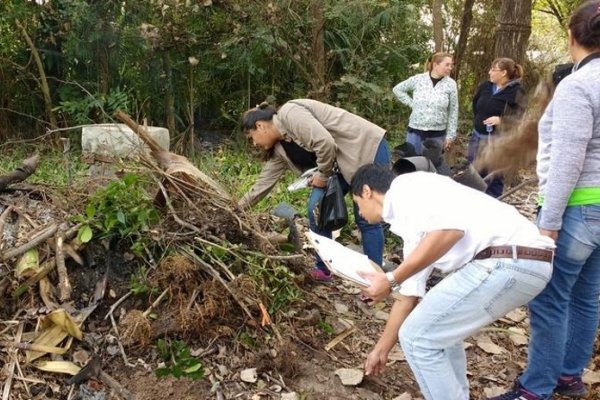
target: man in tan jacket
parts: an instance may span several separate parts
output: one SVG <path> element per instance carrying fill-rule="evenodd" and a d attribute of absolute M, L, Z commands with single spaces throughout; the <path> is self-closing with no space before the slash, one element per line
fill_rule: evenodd
<path fill-rule="evenodd" d="M 323 195 L 328 180 L 332 175 L 336 162 L 342 177 L 342 186 L 345 194 L 349 189 L 349 183 L 358 168 L 366 164 L 374 163 L 390 166 L 390 154 L 384 135 L 384 129 L 350 112 L 318 101 L 307 99 L 296 99 L 286 103 L 278 111 L 265 103 L 247 111 L 243 117 L 243 129 L 248 138 L 268 152 L 267 160 L 256 183 L 239 201 L 238 206 L 243 209 L 252 206 L 269 193 L 286 170 L 290 169 L 299 175 L 310 168 L 317 167 L 317 171 L 311 179 L 309 184 L 312 188 L 308 203 L 308 213 L 310 228 L 317 233 L 331 238 L 331 231 L 318 230 L 313 211 Z M 355 219 L 361 232 L 364 253 L 378 265 L 382 265 L 384 238 L 381 224 L 367 224 L 354 207 Z M 332 279 L 329 271 L 321 260 L 317 259 L 316 267 L 310 272 L 313 278 L 320 281 L 328 281 Z"/>

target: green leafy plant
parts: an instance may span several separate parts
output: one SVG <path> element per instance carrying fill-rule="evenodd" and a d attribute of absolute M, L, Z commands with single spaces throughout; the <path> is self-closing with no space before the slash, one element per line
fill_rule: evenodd
<path fill-rule="evenodd" d="M 204 370 L 201 361 L 190 355 L 190 349 L 184 341 L 176 340 L 172 342 L 168 340 L 159 339 L 157 344 L 160 355 L 166 365 L 158 368 L 154 371 L 157 377 L 164 377 L 170 375 L 174 376 L 175 378 L 186 377 L 190 378 L 194 380 L 204 377 Z"/>
<path fill-rule="evenodd" d="M 333 335 L 335 332 L 334 328 L 328 323 L 322 320 L 320 320 L 318 324 L 319 328 L 321 328 L 325 333 L 329 335 Z"/>
<path fill-rule="evenodd" d="M 146 276 L 146 272 L 147 272 L 145 267 L 140 267 L 136 273 L 131 275 L 130 288 L 134 295 L 146 294 L 157 290 L 154 288 L 149 284 Z"/>
<path fill-rule="evenodd" d="M 132 238 L 134 242 L 133 250 L 141 247 L 134 245 L 143 237 L 142 233 L 148 230 L 150 226 L 158 222 L 159 218 L 159 213 L 154 207 L 151 199 L 143 187 L 140 176 L 133 174 L 127 174 L 120 180 L 111 182 L 104 188 L 95 193 L 88 203 L 85 209 L 85 216 L 80 216 L 80 220 L 84 222 L 78 233 L 79 239 L 84 243 L 92 239 L 92 229 L 99 230 L 104 237 L 116 234 L 122 237 Z"/>

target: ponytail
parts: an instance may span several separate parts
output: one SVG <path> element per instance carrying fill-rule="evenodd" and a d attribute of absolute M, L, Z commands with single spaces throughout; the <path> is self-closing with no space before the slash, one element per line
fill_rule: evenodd
<path fill-rule="evenodd" d="M 276 113 L 276 109 L 266 101 L 261 103 L 255 107 L 246 111 L 243 115 L 242 120 L 242 129 L 244 133 L 249 130 L 256 129 L 256 123 L 259 121 L 271 121 Z"/>

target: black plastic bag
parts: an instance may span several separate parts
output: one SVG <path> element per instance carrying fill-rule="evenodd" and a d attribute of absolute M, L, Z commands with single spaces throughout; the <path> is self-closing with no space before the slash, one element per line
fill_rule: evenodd
<path fill-rule="evenodd" d="M 317 224 L 320 230 L 331 230 L 331 231 L 339 229 L 346 225 L 348 221 L 348 212 L 346 207 L 344 195 L 341 184 L 339 173 L 334 173 L 328 180 L 325 192 L 320 200 Z"/>

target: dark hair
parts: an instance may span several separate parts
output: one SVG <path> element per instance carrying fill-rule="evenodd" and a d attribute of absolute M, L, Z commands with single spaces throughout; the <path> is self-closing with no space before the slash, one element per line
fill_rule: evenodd
<path fill-rule="evenodd" d="M 243 114 L 242 121 L 242 129 L 244 133 L 249 130 L 256 129 L 256 123 L 259 121 L 271 121 L 276 113 L 276 109 L 267 102 L 262 102 L 262 103 L 253 108 L 248 110 Z"/>
<path fill-rule="evenodd" d="M 507 77 L 511 80 L 519 78 L 522 78 L 524 74 L 524 70 L 522 66 L 510 58 L 504 57 L 495 59 L 492 63 L 492 66 L 496 66 L 501 70 L 507 71 Z"/>
<path fill-rule="evenodd" d="M 431 72 L 433 68 L 434 63 L 438 64 L 442 62 L 445 58 L 453 58 L 452 55 L 448 54 L 449 53 L 437 52 L 439 53 L 435 53 L 428 58 L 425 64 L 425 71 Z"/>
<path fill-rule="evenodd" d="M 369 186 L 373 191 L 385 194 L 388 190 L 395 176 L 389 168 L 381 165 L 371 164 L 367 164 L 359 168 L 351 180 L 351 193 L 357 196 L 361 196 L 364 184 L 365 185 Z"/>
<path fill-rule="evenodd" d="M 600 1 L 596 0 L 592 0 L 584 3 L 572 13 L 568 26 L 571 32 L 572 37 L 576 40 L 579 45 L 589 50 L 593 50 L 600 49 Z"/>

